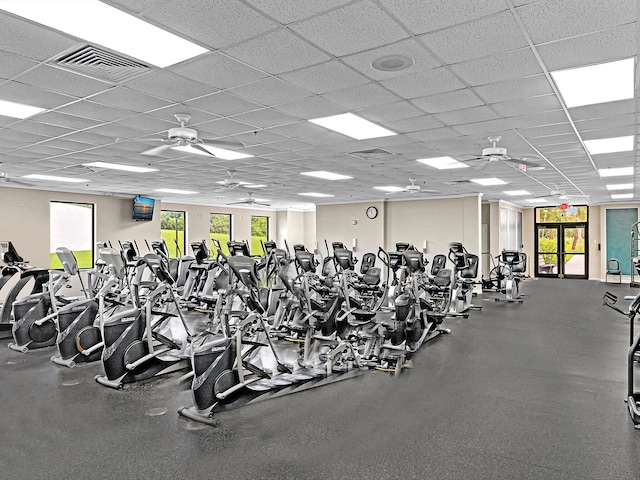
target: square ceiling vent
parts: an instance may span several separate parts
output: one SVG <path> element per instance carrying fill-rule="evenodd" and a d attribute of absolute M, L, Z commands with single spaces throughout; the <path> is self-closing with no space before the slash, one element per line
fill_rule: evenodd
<path fill-rule="evenodd" d="M 151 70 L 151 67 L 142 63 L 91 45 L 86 45 L 80 48 L 64 54 L 50 63 L 51 65 L 83 75 L 112 83 L 122 83 L 145 74 Z"/>

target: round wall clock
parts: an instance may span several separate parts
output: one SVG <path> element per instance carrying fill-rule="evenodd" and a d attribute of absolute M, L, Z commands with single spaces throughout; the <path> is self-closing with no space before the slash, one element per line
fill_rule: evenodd
<path fill-rule="evenodd" d="M 369 206 L 366 211 L 366 215 L 369 219 L 373 219 L 377 217 L 378 213 L 378 209 L 374 206 Z"/>

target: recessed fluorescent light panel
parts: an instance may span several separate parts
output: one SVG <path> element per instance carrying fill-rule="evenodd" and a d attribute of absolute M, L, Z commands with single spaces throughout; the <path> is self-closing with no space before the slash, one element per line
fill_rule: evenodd
<path fill-rule="evenodd" d="M 124 171 L 138 173 L 145 173 L 150 172 L 157 171 L 157 169 L 148 167 L 142 167 L 127 165 L 110 163 L 106 162 L 94 162 L 82 164 L 85 166 L 92 167 Z"/>
<path fill-rule="evenodd" d="M 503 191 L 504 194 L 511 196 L 515 196 L 530 195 L 530 192 L 529 192 L 525 190 L 512 190 L 510 191 Z"/>
<path fill-rule="evenodd" d="M 497 178 L 481 178 L 479 179 L 470 179 L 470 181 L 481 185 L 486 186 L 500 185 L 507 184 L 507 182 Z"/>
<path fill-rule="evenodd" d="M 634 171 L 634 167 L 621 167 L 617 168 L 607 168 L 597 169 L 601 177 L 605 177 L 626 176 L 633 175 Z"/>
<path fill-rule="evenodd" d="M 433 158 L 417 159 L 418 162 L 432 167 L 441 170 L 445 169 L 466 168 L 470 165 L 458 161 L 450 157 L 446 156 L 444 157 L 437 157 Z"/>
<path fill-rule="evenodd" d="M 167 188 L 162 188 L 164 189 L 157 189 L 153 191 L 157 192 L 175 194 L 196 194 L 200 192 L 184 190 Z"/>
<path fill-rule="evenodd" d="M 626 193 L 622 194 L 611 194 L 611 198 L 614 199 L 630 199 L 634 197 L 634 194 L 632 193 Z"/>
<path fill-rule="evenodd" d="M 547 203 L 547 199 L 541 198 L 533 198 L 531 199 L 526 199 L 525 201 L 529 203 L 535 204 L 538 203 Z"/>
<path fill-rule="evenodd" d="M 627 136 L 601 139 L 587 140 L 584 142 L 589 153 L 593 155 L 598 154 L 632 151 L 634 148 L 634 136 Z"/>
<path fill-rule="evenodd" d="M 88 180 L 70 177 L 64 177 L 47 175 L 39 174 L 31 174 L 21 177 L 35 180 L 55 181 L 59 182 L 80 183 L 84 183 L 88 182 Z"/>
<path fill-rule="evenodd" d="M 163 68 L 207 52 L 208 50 L 118 9 L 96 0 L 1 0 L 0 9 L 71 35 L 122 53 L 159 67 Z"/>
<path fill-rule="evenodd" d="M 577 68 L 551 72 L 552 77 L 558 88 L 568 108 L 634 98 L 634 57 L 624 60 Z"/>
<path fill-rule="evenodd" d="M 382 137 L 387 136 L 396 135 L 397 133 L 377 125 L 351 113 L 336 115 L 308 120 L 312 123 L 322 126 L 326 128 L 359 140 Z"/>
<path fill-rule="evenodd" d="M 200 145 L 216 157 L 225 160 L 234 160 L 246 158 L 253 157 L 253 155 L 246 154 L 210 146 L 208 145 Z M 198 149 L 193 148 L 189 146 L 181 146 L 179 147 L 173 147 L 173 150 L 177 150 L 192 154 L 202 155 L 210 157 L 212 156 Z"/>
<path fill-rule="evenodd" d="M 626 190 L 635 188 L 633 183 L 628 183 L 626 184 L 614 184 L 606 185 L 606 189 L 611 191 L 614 190 Z"/>
<path fill-rule="evenodd" d="M 45 111 L 45 109 L 37 107 L 13 102 L 2 100 L 0 100 L 0 115 L 15 118 L 24 119 Z"/>
<path fill-rule="evenodd" d="M 405 189 L 401 187 L 393 186 L 382 186 L 378 187 L 372 187 L 375 189 L 387 192 L 390 192 L 395 193 L 404 191 Z"/>
<path fill-rule="evenodd" d="M 334 195 L 319 193 L 311 192 L 308 192 L 304 193 L 300 193 L 297 195 L 312 197 L 324 198 L 325 197 L 333 197 Z"/>
<path fill-rule="evenodd" d="M 306 175 L 327 180 L 337 180 L 352 179 L 353 177 L 326 171 L 313 171 L 311 172 L 302 172 L 302 175 Z"/>

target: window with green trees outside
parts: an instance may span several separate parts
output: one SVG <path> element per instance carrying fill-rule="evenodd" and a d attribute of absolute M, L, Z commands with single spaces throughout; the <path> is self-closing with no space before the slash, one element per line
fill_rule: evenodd
<path fill-rule="evenodd" d="M 263 251 L 261 241 L 265 243 L 268 239 L 269 231 L 269 217 L 263 216 L 251 216 L 251 255 L 263 255 Z"/>
<path fill-rule="evenodd" d="M 167 245 L 170 257 L 174 258 L 187 253 L 185 249 L 185 225 L 186 213 L 183 211 L 179 211 L 161 210 L 161 234 Z"/>
<path fill-rule="evenodd" d="M 223 253 L 227 255 L 229 254 L 227 243 L 232 237 L 232 215 L 230 214 L 210 213 L 210 237 L 211 241 L 209 247 L 211 256 L 216 258 L 217 254 L 213 246 L 213 240 L 215 239 L 219 241 L 221 245 Z"/>

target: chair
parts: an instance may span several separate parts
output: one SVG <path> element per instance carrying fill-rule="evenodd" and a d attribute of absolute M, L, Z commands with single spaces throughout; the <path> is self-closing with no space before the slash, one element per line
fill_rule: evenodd
<path fill-rule="evenodd" d="M 619 260 L 615 258 L 612 258 L 607 261 L 607 268 L 606 273 L 605 282 L 608 283 L 609 276 L 618 277 L 618 282 L 616 283 L 621 283 L 621 275 L 620 264 Z M 612 282 L 615 283 L 617 282 Z"/>

